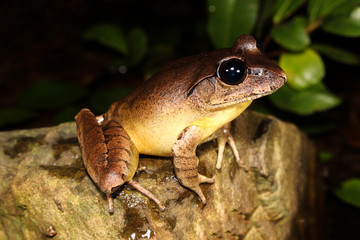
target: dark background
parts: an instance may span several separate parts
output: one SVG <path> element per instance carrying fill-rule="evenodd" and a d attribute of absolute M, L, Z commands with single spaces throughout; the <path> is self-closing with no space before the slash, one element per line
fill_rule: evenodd
<path fill-rule="evenodd" d="M 134 87 L 140 84 L 144 78 L 144 71 L 132 67 L 125 75 L 110 69 L 108 63 L 120 55 L 112 50 L 95 43 L 84 41 L 82 36 L 85 30 L 96 23 L 108 23 L 117 24 L 125 29 L 129 26 L 137 26 L 143 28 L 149 35 L 149 47 L 155 42 L 173 41 L 173 52 L 156 63 L 159 67 L 180 56 L 192 54 L 211 49 L 211 44 L 206 35 L 206 30 L 200 27 L 205 25 L 207 14 L 205 1 L 142 1 L 138 0 L 118 1 L 87 1 L 83 0 L 67 1 L 54 0 L 50 1 L 38 0 L 40 1 L 1 1 L 0 6 L 0 109 L 15 106 L 20 95 L 39 80 L 45 78 L 52 78 L 89 89 L 88 95 L 73 104 L 76 110 L 82 107 L 91 107 L 88 100 L 92 92 L 97 89 L 115 86 Z M 342 65 L 325 58 L 326 72 L 325 83 L 332 92 L 342 99 L 342 105 L 332 110 L 307 117 L 301 117 L 287 113 L 279 112 L 278 116 L 285 120 L 294 122 L 301 127 L 310 123 L 332 122 L 335 127 L 326 132 L 310 135 L 319 150 L 331 152 L 333 156 L 331 162 L 319 163 L 319 170 L 323 177 L 324 201 L 319 211 L 322 227 L 318 230 L 323 232 L 324 239 L 351 239 L 355 236 L 360 236 L 360 210 L 344 203 L 333 194 L 333 190 L 340 186 L 341 181 L 360 176 L 360 94 L 359 67 Z M 45 109 L 37 117 L 25 122 L 5 126 L 0 130 L 6 130 L 50 126 L 57 123 L 55 119 L 58 109 Z M 315 33 L 314 39 L 327 37 L 329 42 L 342 43 L 345 49 L 359 52 L 359 39 L 347 39 L 330 35 L 320 31 Z M 269 105 L 268 100 L 260 100 L 262 104 Z"/>

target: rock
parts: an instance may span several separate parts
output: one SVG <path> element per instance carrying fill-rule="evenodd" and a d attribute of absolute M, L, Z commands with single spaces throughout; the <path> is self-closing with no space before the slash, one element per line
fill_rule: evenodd
<path fill-rule="evenodd" d="M 200 159 L 199 172 L 215 179 L 215 184 L 202 184 L 202 188 L 208 201 L 207 205 L 202 205 L 197 195 L 179 185 L 174 173 L 171 158 L 162 158 L 150 156 L 142 156 L 140 166 L 146 169 L 133 178 L 157 196 L 167 208 L 161 213 L 156 204 L 140 193 L 127 186 L 123 187 L 115 200 L 115 212 L 109 215 L 106 197 L 91 180 L 84 169 L 76 136 L 76 128 L 73 122 L 49 128 L 23 130 L 0 133 L 0 239 L 46 239 L 51 236 L 55 239 L 244 239 L 311 239 L 309 233 L 314 230 L 315 190 L 314 182 L 315 151 L 308 139 L 293 125 L 274 118 L 247 111 L 233 122 L 233 132 L 243 163 L 241 167 L 237 165 L 231 150 L 227 147 L 225 151 L 221 171 L 215 168 L 217 154 L 216 143 L 212 141 L 199 146 L 197 153 Z"/>

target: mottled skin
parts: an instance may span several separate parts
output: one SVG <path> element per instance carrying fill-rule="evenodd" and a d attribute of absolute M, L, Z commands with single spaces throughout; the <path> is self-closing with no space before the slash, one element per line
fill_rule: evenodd
<path fill-rule="evenodd" d="M 112 202 L 111 194 L 118 187 L 126 182 L 132 183 L 132 178 L 135 173 L 138 161 L 138 153 L 161 156 L 172 156 L 176 175 L 181 184 L 197 193 L 205 205 L 206 199 L 199 186 L 200 183 L 214 183 L 213 179 L 200 175 L 197 169 L 196 147 L 201 143 L 215 137 L 219 138 L 219 155 L 217 168 L 221 168 L 222 153 L 227 140 L 233 149 L 237 161 L 240 161 L 233 139 L 230 133 L 230 122 L 244 111 L 254 99 L 270 94 L 282 86 L 286 80 L 286 75 L 275 62 L 266 58 L 258 48 L 256 40 L 250 36 L 240 36 L 232 48 L 227 48 L 180 59 L 168 65 L 161 70 L 129 95 L 113 103 L 105 114 L 97 118 L 101 123 L 100 130 L 109 129 L 108 125 L 116 123 L 128 138 L 128 144 L 118 142 L 118 149 L 133 149 L 137 150 L 127 158 L 122 160 L 129 167 L 120 171 L 118 168 L 110 169 L 106 166 L 112 161 L 105 157 L 106 165 L 98 167 L 99 159 L 83 159 L 90 175 L 99 186 L 108 195 L 110 206 Z M 237 59 L 244 63 L 245 69 L 245 75 L 241 83 L 234 85 L 225 84 L 217 75 L 218 66 L 232 59 Z M 84 156 L 89 155 L 93 147 L 83 147 L 90 136 L 82 137 L 86 131 L 82 126 L 87 119 L 82 118 L 84 114 L 91 114 L 89 110 L 82 110 L 76 117 L 79 135 L 79 141 L 82 146 Z M 115 177 L 108 180 L 108 175 L 123 175 L 121 182 Z M 105 179 L 101 185 L 99 180 L 95 180 L 95 179 Z M 90 117 L 96 126 L 95 117 Z M 154 200 L 158 201 L 154 196 L 150 196 Z M 106 139 L 101 144 L 106 144 Z M 91 170 L 97 168 L 95 172 Z"/>

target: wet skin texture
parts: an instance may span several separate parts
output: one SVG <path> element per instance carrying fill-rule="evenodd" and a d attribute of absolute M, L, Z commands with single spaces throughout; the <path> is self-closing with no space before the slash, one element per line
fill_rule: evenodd
<path fill-rule="evenodd" d="M 128 183 L 146 195 L 157 203 L 162 210 L 164 207 L 157 198 L 132 179 L 138 166 L 139 154 L 144 154 L 160 156 L 172 156 L 176 176 L 180 183 L 196 193 L 205 205 L 206 199 L 201 190 L 199 184 L 204 183 L 214 183 L 213 179 L 199 174 L 197 167 L 196 147 L 200 144 L 214 138 L 218 138 L 219 150 L 218 161 L 216 167 L 220 169 L 225 143 L 229 143 L 239 164 L 240 158 L 230 131 L 230 122 L 244 111 L 254 99 L 270 94 L 280 88 L 286 82 L 286 75 L 274 61 L 267 59 L 258 47 L 259 45 L 253 37 L 244 35 L 239 37 L 231 48 L 226 48 L 180 59 L 166 66 L 127 96 L 113 103 L 106 113 L 96 118 L 88 109 L 82 109 L 76 116 L 79 143 L 82 148 L 84 164 L 90 176 L 102 191 L 106 193 L 109 201 L 109 211 L 113 211 L 113 201 L 111 194 L 124 183 Z"/>

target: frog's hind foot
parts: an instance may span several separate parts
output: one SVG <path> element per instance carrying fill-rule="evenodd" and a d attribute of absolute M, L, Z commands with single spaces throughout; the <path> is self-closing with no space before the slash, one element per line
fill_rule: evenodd
<path fill-rule="evenodd" d="M 106 196 L 107 196 L 108 204 L 108 209 L 109 213 L 113 213 L 114 211 L 114 201 L 112 195 L 111 197 L 111 193 L 107 193 Z"/>
<path fill-rule="evenodd" d="M 114 203 L 112 195 L 120 186 L 127 182 L 136 189 L 144 194 L 157 203 L 162 211 L 164 207 L 158 199 L 150 192 L 144 188 L 138 183 L 132 180 L 138 165 L 139 157 L 138 150 L 123 127 L 117 122 L 112 120 L 104 124 L 99 125 L 99 118 L 96 118 L 90 110 L 86 109 L 82 109 L 76 116 L 76 122 L 79 142 L 82 149 L 82 155 L 84 164 L 87 171 L 92 179 L 107 196 L 108 204 L 108 209 L 111 214 L 114 210 Z"/>
<path fill-rule="evenodd" d="M 165 206 L 163 205 L 162 204 L 160 200 L 152 193 L 146 189 L 137 182 L 133 180 L 131 180 L 127 183 L 137 190 L 142 193 L 150 199 L 154 201 L 159 207 L 161 211 L 163 211 L 165 210 Z"/>

